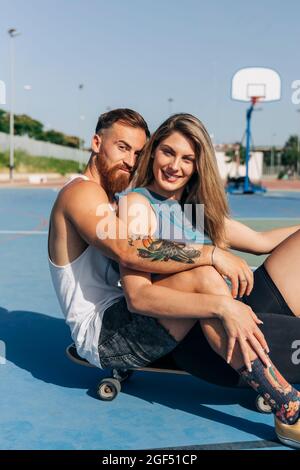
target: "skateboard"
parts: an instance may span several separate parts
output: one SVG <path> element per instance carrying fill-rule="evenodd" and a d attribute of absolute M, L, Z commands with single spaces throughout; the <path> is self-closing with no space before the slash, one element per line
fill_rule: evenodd
<path fill-rule="evenodd" d="M 121 384 L 128 380 L 135 371 L 140 371 L 160 373 L 165 373 L 185 375 L 190 375 L 189 373 L 179 368 L 178 367 L 171 355 L 166 355 L 159 359 L 144 367 L 139 367 L 123 369 L 111 368 L 111 377 L 107 377 L 101 380 L 97 386 L 96 392 L 99 399 L 103 401 L 111 401 L 115 399 L 121 390 Z M 71 361 L 79 365 L 92 368 L 96 367 L 83 358 L 81 358 L 77 352 L 75 344 L 73 343 L 66 348 L 66 355 Z M 255 404 L 258 411 L 262 413 L 270 413 L 273 411 L 260 394 L 256 398 Z"/>

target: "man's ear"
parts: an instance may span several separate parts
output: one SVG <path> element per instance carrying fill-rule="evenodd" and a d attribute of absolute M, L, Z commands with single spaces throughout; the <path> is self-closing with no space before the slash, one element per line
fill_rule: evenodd
<path fill-rule="evenodd" d="M 98 134 L 94 134 L 93 138 L 92 139 L 91 147 L 93 152 L 98 154 L 100 150 L 102 139 Z"/>

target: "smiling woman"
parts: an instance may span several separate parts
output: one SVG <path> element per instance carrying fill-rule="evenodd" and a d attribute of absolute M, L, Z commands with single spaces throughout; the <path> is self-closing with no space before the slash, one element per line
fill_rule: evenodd
<path fill-rule="evenodd" d="M 208 132 L 202 123 L 195 117 L 189 114 L 178 114 L 170 117 L 156 131 L 146 145 L 142 158 L 139 162 L 136 173 L 132 183 L 133 187 L 145 187 L 170 199 L 181 200 L 182 204 L 191 204 L 196 207 L 199 203 L 205 205 L 204 221 L 207 233 L 212 241 L 220 246 L 226 246 L 224 226 L 224 221 L 228 214 L 228 206 L 223 186 L 218 169 L 214 150 Z M 200 177 L 205 174 L 205 178 Z"/>
<path fill-rule="evenodd" d="M 193 146 L 182 134 L 175 132 L 159 144 L 156 151 L 153 166 L 154 181 L 150 188 L 156 191 L 160 187 L 161 191 L 164 192 L 167 197 L 170 197 L 170 189 L 173 194 L 171 198 L 181 199 L 182 194 L 185 186 L 188 182 L 195 171 L 196 167 L 196 158 L 194 152 Z"/>
<path fill-rule="evenodd" d="M 128 215 L 135 204 L 143 204 L 153 210 L 157 222 L 155 233 L 147 236 L 147 230 L 153 230 L 148 224 L 144 233 L 144 249 L 138 249 L 139 257 L 167 261 L 173 256 L 177 261 L 194 264 L 194 256 L 198 257 L 203 245 L 198 244 L 198 252 L 187 251 L 185 240 L 179 244 L 172 233 L 168 233 L 169 240 L 165 240 L 164 229 L 165 223 L 174 228 L 176 220 L 170 216 L 160 218 L 156 205 L 176 205 L 181 209 L 187 201 L 195 208 L 203 202 L 205 210 L 205 229 L 215 246 L 212 251 L 211 266 L 202 266 L 183 272 L 164 275 L 152 275 L 121 266 L 121 278 L 129 311 L 142 317 L 143 325 L 134 332 L 132 328 L 121 329 L 131 355 L 128 361 L 138 360 L 143 367 L 161 357 L 162 351 L 166 354 L 177 348 L 192 331 L 197 331 L 196 344 L 206 345 L 206 351 L 198 348 L 196 356 L 199 362 L 198 370 L 208 368 L 217 373 L 217 361 L 208 359 L 212 350 L 228 364 L 251 386 L 262 395 L 274 413 L 277 435 L 282 441 L 291 443 L 296 447 L 300 445 L 300 393 L 286 381 L 268 356 L 270 351 L 264 335 L 258 326 L 263 323 L 254 312 L 269 311 L 265 298 L 272 299 L 272 311 L 277 302 L 280 306 L 279 314 L 293 316 L 263 265 L 256 271 L 253 295 L 248 302 L 247 297 L 253 288 L 253 274 L 245 262 L 238 274 L 239 290 L 234 285 L 231 294 L 224 280 L 224 273 L 218 269 L 217 262 L 221 248 L 227 245 L 259 252 L 266 249 L 261 238 L 268 238 L 270 250 L 284 236 L 283 232 L 271 231 L 264 237 L 231 220 L 228 215 L 224 189 L 220 180 L 213 148 L 207 131 L 198 119 L 188 114 L 171 115 L 152 136 L 138 165 L 132 188 L 125 192 L 128 204 Z M 117 337 L 118 345 L 110 343 L 109 358 L 105 349 L 98 349 L 108 365 L 117 367 L 115 353 L 121 343 L 121 338 Z M 154 331 L 161 332 L 159 325 L 171 336 L 164 338 L 163 346 L 151 337 Z M 199 311 L 204 308 L 204 314 L 191 314 L 194 294 L 202 295 L 195 302 Z M 212 299 L 226 305 L 225 309 L 209 305 Z M 296 237 L 298 226 L 286 231 Z M 290 249 L 291 254 L 297 241 L 292 239 Z M 299 303 L 295 295 L 295 315 Z M 191 344 L 186 342 L 186 350 L 191 351 Z M 274 255 L 269 256 L 271 270 Z M 254 308 L 254 303 L 260 301 L 260 308 Z M 275 269 L 274 280 L 278 264 L 275 257 Z M 295 269 L 294 279 L 300 279 Z M 151 321 L 154 317 L 157 321 L 156 327 Z M 184 299 L 180 299 L 180 292 L 184 292 Z M 224 375 L 228 374 L 224 362 Z M 298 252 L 294 254 L 295 261 L 299 256 Z M 132 347 L 136 353 L 133 359 Z M 281 266 L 287 265 L 282 259 Z M 144 317 L 148 315 L 148 325 Z M 134 334 L 134 347 L 131 342 Z M 174 340 L 178 345 L 174 349 Z"/>

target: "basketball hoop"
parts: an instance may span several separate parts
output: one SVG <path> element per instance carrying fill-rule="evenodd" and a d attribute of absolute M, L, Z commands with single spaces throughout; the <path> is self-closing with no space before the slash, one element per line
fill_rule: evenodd
<path fill-rule="evenodd" d="M 254 105 L 262 98 L 257 96 L 256 96 L 252 96 L 251 99 L 252 104 Z"/>
<path fill-rule="evenodd" d="M 235 73 L 232 79 L 232 84 L 231 95 L 234 100 L 250 102 L 255 98 L 263 102 L 276 101 L 280 99 L 281 93 L 281 80 L 279 74 L 275 71 L 271 69 L 260 67 L 250 67 L 241 69 Z"/>
<path fill-rule="evenodd" d="M 257 192 L 265 192 L 266 190 L 260 186 L 256 186 L 251 183 L 249 179 L 250 140 L 251 136 L 251 119 L 252 113 L 257 102 L 267 102 L 279 100 L 281 95 L 281 80 L 279 74 L 275 71 L 271 69 L 259 67 L 251 67 L 242 69 L 235 73 L 232 79 L 232 84 L 231 93 L 232 99 L 251 103 L 251 106 L 247 109 L 246 116 L 247 123 L 246 130 L 246 174 L 243 186 L 243 194 L 251 194 Z M 235 189 L 231 191 L 229 187 L 229 192 L 234 192 Z"/>

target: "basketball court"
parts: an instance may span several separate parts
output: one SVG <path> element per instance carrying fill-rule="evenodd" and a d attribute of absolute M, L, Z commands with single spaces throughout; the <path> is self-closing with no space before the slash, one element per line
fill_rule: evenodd
<path fill-rule="evenodd" d="M 47 263 L 47 234 L 49 214 L 58 189 L 6 189 L 0 189 L 0 283 L 1 287 L 0 328 L 1 351 L 0 364 L 0 449 L 155 449 L 168 448 L 205 449 L 285 449 L 277 441 L 274 433 L 272 416 L 259 413 L 254 408 L 255 393 L 249 389 L 227 389 L 211 385 L 191 376 L 137 372 L 124 384 L 121 392 L 113 402 L 102 402 L 96 396 L 96 385 L 108 372 L 73 364 L 65 357 L 65 348 L 71 341 L 69 331 L 65 324 L 52 286 Z M 264 229 L 300 223 L 300 193 L 279 193 L 274 192 L 261 195 L 229 196 L 232 214 L 251 226 Z M 246 256 L 252 267 L 261 263 L 261 257 Z"/>

